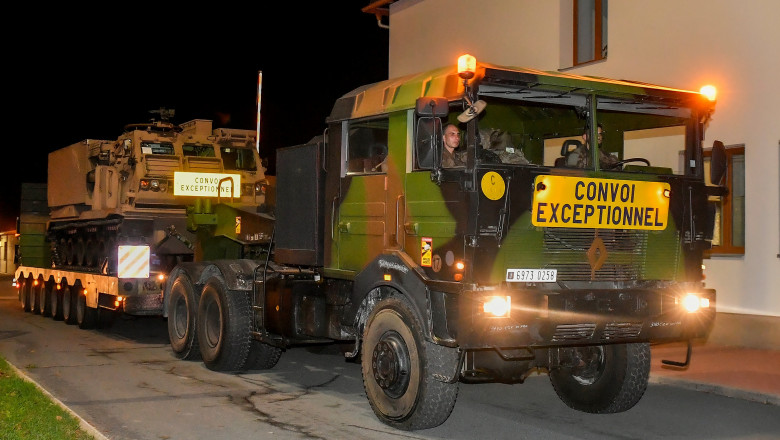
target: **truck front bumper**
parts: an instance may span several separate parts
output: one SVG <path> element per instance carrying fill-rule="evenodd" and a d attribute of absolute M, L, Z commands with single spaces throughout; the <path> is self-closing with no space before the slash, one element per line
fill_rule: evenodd
<path fill-rule="evenodd" d="M 446 332 L 440 332 L 442 326 L 434 327 L 434 333 L 437 338 L 457 341 L 456 345 L 463 349 L 508 348 L 530 348 L 636 342 L 679 341 L 707 337 L 714 321 L 716 293 L 711 288 L 688 291 L 676 287 L 664 289 L 583 290 L 545 291 L 526 289 L 466 291 L 459 294 L 443 294 L 448 307 Z M 506 314 L 496 317 L 503 309 L 507 310 Z"/>

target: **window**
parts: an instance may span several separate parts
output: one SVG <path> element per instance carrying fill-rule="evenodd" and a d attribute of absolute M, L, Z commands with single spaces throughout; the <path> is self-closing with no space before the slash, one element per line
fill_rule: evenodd
<path fill-rule="evenodd" d="M 254 150 L 247 148 L 225 147 L 220 147 L 220 154 L 225 170 L 257 171 L 257 166 L 254 155 Z"/>
<path fill-rule="evenodd" d="M 215 153 L 213 145 L 186 144 L 185 144 L 182 147 L 183 155 L 187 157 L 215 157 Z"/>
<path fill-rule="evenodd" d="M 728 189 L 728 194 L 722 197 L 710 196 L 710 201 L 715 203 L 716 207 L 715 227 L 712 244 L 711 254 L 744 254 L 745 237 L 745 158 L 744 145 L 726 146 L 727 170 L 725 181 L 725 185 Z M 713 185 L 709 180 L 709 173 L 711 150 L 705 150 L 704 154 L 705 162 L 705 177 L 708 185 Z"/>
<path fill-rule="evenodd" d="M 148 142 L 146 141 L 141 143 L 141 150 L 143 154 L 166 155 L 175 155 L 173 144 L 169 142 Z"/>
<path fill-rule="evenodd" d="M 386 165 L 385 161 L 388 151 L 388 119 L 371 120 L 352 122 L 348 130 L 346 170 L 348 174 L 358 174 L 381 173 L 386 172 Z"/>
<path fill-rule="evenodd" d="M 574 65 L 605 59 L 607 55 L 607 22 L 608 0 L 574 0 L 573 23 L 574 51 Z"/>

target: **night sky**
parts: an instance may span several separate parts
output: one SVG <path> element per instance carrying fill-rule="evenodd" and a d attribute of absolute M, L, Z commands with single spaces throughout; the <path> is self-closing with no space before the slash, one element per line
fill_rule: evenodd
<path fill-rule="evenodd" d="M 19 208 L 21 182 L 46 183 L 48 153 L 85 139 L 117 139 L 126 124 L 150 121 L 155 116 L 148 111 L 162 108 L 175 109 L 175 124 L 195 119 L 212 119 L 215 127 L 256 129 L 257 72 L 263 71 L 260 155 L 272 159 L 274 148 L 304 143 L 322 132 L 335 99 L 362 85 L 387 79 L 389 30 L 378 27 L 375 17 L 360 10 L 370 2 L 363 0 L 343 0 L 323 2 L 258 2 L 244 8 L 218 9 L 189 6 L 165 9 L 136 5 L 111 12 L 91 11 L 80 21 L 78 11 L 47 9 L 42 15 L 32 11 L 14 16 L 23 17 L 15 28 L 23 30 L 14 39 L 6 39 L 4 98 L 6 121 L 4 128 L 0 231 L 14 231 Z"/>

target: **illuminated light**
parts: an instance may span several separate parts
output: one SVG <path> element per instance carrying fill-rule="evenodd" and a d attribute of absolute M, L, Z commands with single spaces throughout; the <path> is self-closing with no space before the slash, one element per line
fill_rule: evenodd
<path fill-rule="evenodd" d="M 463 274 L 459 273 L 455 273 L 457 274 L 454 274 L 454 280 L 457 281 L 462 281 L 463 277 Z"/>
<path fill-rule="evenodd" d="M 33 286 L 38 286 L 39 282 L 37 279 L 33 281 Z"/>
<path fill-rule="evenodd" d="M 455 263 L 455 268 L 460 271 L 464 270 L 465 266 L 465 264 L 461 261 L 459 261 Z"/>
<path fill-rule="evenodd" d="M 472 78 L 475 76 L 476 66 L 476 58 L 468 54 L 464 54 L 458 58 L 458 75 L 463 79 L 467 80 Z"/>
<path fill-rule="evenodd" d="M 485 299 L 485 301 L 483 304 L 483 311 L 496 317 L 509 317 L 510 312 L 511 308 L 511 296 L 493 296 Z"/>
<path fill-rule="evenodd" d="M 392 280 L 392 276 L 389 274 L 384 274 L 383 279 L 385 280 L 383 281 L 388 281 L 388 282 Z"/>
<path fill-rule="evenodd" d="M 88 290 L 86 289 L 87 288 L 83 289 L 83 294 L 86 295 L 88 294 Z"/>
<path fill-rule="evenodd" d="M 710 307 L 710 303 L 709 298 L 701 298 L 700 301 L 700 307 L 703 308 L 708 308 Z"/>
<path fill-rule="evenodd" d="M 700 90 L 700 94 L 707 98 L 707 99 L 711 101 L 715 101 L 717 96 L 717 91 L 715 87 L 711 85 L 704 85 Z"/>
<path fill-rule="evenodd" d="M 55 286 L 56 290 L 61 290 L 62 288 L 61 284 L 59 283 L 58 282 Z"/>
<path fill-rule="evenodd" d="M 165 274 L 159 274 L 157 277 L 159 281 L 163 281 L 165 278 Z"/>
<path fill-rule="evenodd" d="M 124 297 L 122 296 L 118 296 L 117 299 L 117 301 L 121 302 L 124 301 Z"/>
<path fill-rule="evenodd" d="M 114 302 L 114 306 L 118 308 L 120 306 L 121 302 L 117 300 L 117 301 Z"/>
<path fill-rule="evenodd" d="M 668 189 L 664 189 L 663 192 L 663 196 L 667 198 L 670 198 L 670 190 Z"/>
<path fill-rule="evenodd" d="M 149 184 L 150 184 L 148 180 L 141 180 L 140 183 L 140 189 L 143 190 L 148 190 L 149 188 Z"/>
<path fill-rule="evenodd" d="M 696 312 L 700 307 L 700 299 L 697 295 L 693 294 L 689 294 L 684 297 L 682 304 L 684 308 L 691 313 Z"/>

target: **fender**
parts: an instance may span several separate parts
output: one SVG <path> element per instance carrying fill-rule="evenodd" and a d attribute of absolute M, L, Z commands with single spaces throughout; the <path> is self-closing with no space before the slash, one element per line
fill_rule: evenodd
<path fill-rule="evenodd" d="M 167 317 L 169 298 L 168 292 L 170 292 L 173 283 L 177 276 L 183 272 L 188 274 L 194 286 L 203 286 L 209 278 L 213 276 L 218 276 L 224 279 L 229 290 L 246 291 L 251 291 L 255 268 L 259 265 L 256 261 L 243 259 L 245 260 L 218 260 L 210 262 L 187 262 L 178 264 L 171 272 L 166 281 L 163 296 L 163 316 Z"/>
<path fill-rule="evenodd" d="M 359 326 L 361 317 L 360 310 L 365 303 L 370 292 L 377 288 L 389 288 L 397 291 L 407 297 L 421 320 L 423 327 L 424 337 L 428 340 L 437 344 L 451 346 L 457 346 L 455 339 L 449 333 L 446 323 L 446 309 L 445 304 L 448 297 L 446 293 L 438 291 L 433 291 L 429 288 L 426 277 L 405 254 L 394 252 L 379 255 L 359 272 L 355 277 L 349 303 L 345 309 L 343 322 Z M 384 275 L 390 275 L 390 280 L 385 282 Z"/>

